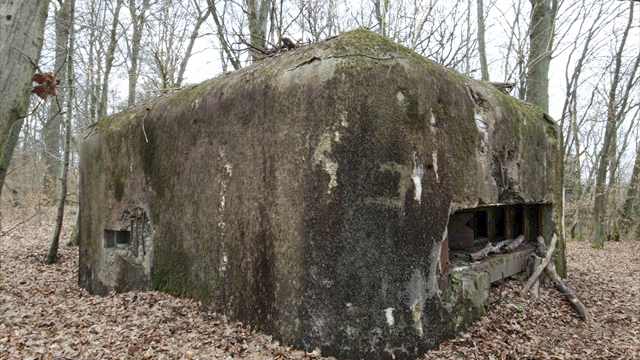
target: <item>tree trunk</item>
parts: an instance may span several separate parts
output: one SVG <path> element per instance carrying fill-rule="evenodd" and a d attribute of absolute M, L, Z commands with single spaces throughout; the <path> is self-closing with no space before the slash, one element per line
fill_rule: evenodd
<path fill-rule="evenodd" d="M 60 149 L 62 108 L 65 100 L 64 92 L 60 92 L 56 98 L 49 102 L 48 119 L 44 125 L 43 132 L 44 153 L 45 167 L 43 175 L 43 190 L 45 197 L 49 199 L 53 205 L 57 202 L 57 196 L 56 191 L 57 179 L 60 174 Z M 66 0 L 56 12 L 55 25 L 55 36 L 56 40 L 54 70 L 57 78 L 61 79 L 65 79 L 66 69 L 65 63 L 67 58 L 70 23 L 69 5 L 71 0 Z"/>
<path fill-rule="evenodd" d="M 250 43 L 255 48 L 266 50 L 266 42 L 267 24 L 271 7 L 269 0 L 247 0 L 247 13 L 249 25 L 250 37 Z M 251 51 L 253 60 L 256 60 L 261 54 L 252 49 Z"/>
<path fill-rule="evenodd" d="M 60 198 L 59 199 L 55 225 L 50 248 L 46 259 L 46 263 L 51 264 L 58 260 L 58 249 L 59 241 L 64 215 L 64 210 L 67 192 L 67 184 L 70 152 L 72 124 L 72 104 L 71 100 L 74 92 L 73 87 L 73 58 L 75 35 L 75 30 L 73 26 L 73 22 L 75 7 L 75 0 L 67 0 L 69 3 L 69 13 L 70 11 L 69 22 L 70 30 L 68 39 L 67 72 L 67 79 L 66 79 L 68 98 L 66 109 L 65 138 L 62 173 L 61 176 Z"/>
<path fill-rule="evenodd" d="M 482 80 L 487 81 L 490 79 L 487 62 L 485 46 L 485 30 L 484 7 L 483 0 L 477 0 L 477 10 L 478 32 L 478 49 L 480 61 L 481 68 Z"/>
<path fill-rule="evenodd" d="M 117 44 L 117 29 L 120 10 L 122 6 L 123 0 L 117 0 L 114 11 L 109 45 L 105 58 L 105 64 L 102 82 L 101 98 L 98 104 L 98 119 L 105 117 L 107 113 L 108 85 L 110 73 L 114 57 Z"/>
<path fill-rule="evenodd" d="M 531 14 L 531 19 L 529 27 L 530 49 L 528 60 L 528 69 L 526 81 L 526 101 L 537 105 L 544 109 L 548 113 L 548 75 L 552 52 L 552 45 L 553 33 L 551 0 L 530 0 L 533 7 Z"/>
<path fill-rule="evenodd" d="M 42 47 L 44 30 L 49 0 L 21 0 L 8 2 L 4 1 L 0 2 L 0 95 L 0 149 L 0 195 L 3 187 L 5 178 L 22 125 L 29 108 L 30 90 L 32 86 L 31 79 L 35 71 Z"/>
<path fill-rule="evenodd" d="M 389 6 L 389 0 L 374 0 L 375 15 L 378 22 L 379 29 L 378 33 L 386 38 L 388 36 L 386 19 Z M 383 2 L 381 5 L 381 1 Z"/>
<path fill-rule="evenodd" d="M 135 0 L 129 0 L 129 8 L 133 29 L 130 54 L 130 60 L 131 62 L 129 70 L 128 106 L 132 106 L 135 105 L 136 95 L 136 91 L 138 76 L 138 62 L 140 50 L 140 44 L 142 39 L 142 35 L 146 21 L 146 12 L 150 4 L 150 0 L 144 0 L 139 12 L 138 11 Z"/>
<path fill-rule="evenodd" d="M 636 197 L 638 189 L 640 186 L 640 142 L 636 146 L 636 156 L 631 179 L 627 190 L 625 199 L 621 214 L 620 231 L 623 235 L 627 233 L 632 223 L 633 210 L 636 202 Z"/>
<path fill-rule="evenodd" d="M 233 52 L 226 37 L 225 27 L 224 20 L 224 11 L 221 17 L 217 12 L 214 0 L 208 0 L 208 7 L 211 14 L 214 20 L 216 26 L 217 34 L 218 39 L 220 43 L 221 50 L 224 54 L 235 70 L 241 69 L 241 64 L 239 59 L 237 57 Z M 226 62 L 222 56 L 223 60 L 223 68 L 226 67 Z"/>
<path fill-rule="evenodd" d="M 625 29 L 621 42 L 614 59 L 615 63 L 612 82 L 608 97 L 607 122 L 604 137 L 603 145 L 599 155 L 596 177 L 595 196 L 593 211 L 594 233 L 593 246 L 599 248 L 603 246 L 605 237 L 606 207 L 607 200 L 606 177 L 612 153 L 611 149 L 613 148 L 611 144 L 615 137 L 617 126 L 617 89 L 619 85 L 622 62 L 622 57 L 627 38 L 633 21 L 633 2 L 631 2 L 628 22 Z"/>
<path fill-rule="evenodd" d="M 181 62 L 176 82 L 176 87 L 181 87 L 184 79 L 184 75 L 187 65 L 192 53 L 194 44 L 196 39 L 198 38 L 199 30 L 202 25 L 206 20 L 209 16 L 210 12 L 206 10 L 202 11 L 199 11 L 198 17 L 195 25 L 192 31 L 187 48 L 185 51 L 185 54 Z"/>

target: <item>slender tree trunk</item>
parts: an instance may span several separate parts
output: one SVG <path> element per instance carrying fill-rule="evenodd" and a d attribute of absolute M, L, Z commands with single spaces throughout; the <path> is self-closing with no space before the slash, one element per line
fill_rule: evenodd
<path fill-rule="evenodd" d="M 628 231 L 632 222 L 633 210 L 636 203 L 636 198 L 638 190 L 640 186 L 640 142 L 636 146 L 636 156 L 631 179 L 626 194 L 625 199 L 620 218 L 621 218 L 620 229 L 621 234 L 626 234 Z"/>
<path fill-rule="evenodd" d="M 379 29 L 378 33 L 384 37 L 388 37 L 387 28 L 387 24 L 386 19 L 389 6 L 389 0 L 374 0 L 375 15 L 378 22 Z"/>
<path fill-rule="evenodd" d="M 223 11 L 223 16 L 219 16 L 217 12 L 214 0 L 208 0 L 208 5 L 209 11 L 213 17 L 217 32 L 217 36 L 220 43 L 222 53 L 223 51 L 227 58 L 235 70 L 241 69 L 241 64 L 239 60 L 233 53 L 225 35 L 224 14 Z M 226 68 L 226 61 L 223 61 L 223 64 Z"/>
<path fill-rule="evenodd" d="M 269 18 L 269 14 L 271 9 L 271 5 L 269 0 L 247 0 L 247 13 L 249 25 L 250 37 L 250 42 L 253 47 L 266 50 L 267 23 Z M 260 55 L 262 55 L 252 49 L 251 53 L 254 60 Z"/>
<path fill-rule="evenodd" d="M 615 137 L 615 133 L 617 128 L 617 91 L 620 81 L 620 75 L 622 63 L 622 56 L 626 42 L 633 20 L 633 2 L 631 2 L 628 22 L 626 27 L 619 47 L 615 56 L 615 65 L 613 75 L 613 79 L 608 97 L 607 122 L 604 137 L 603 145 L 599 155 L 596 177 L 595 196 L 593 209 L 594 233 L 593 246 L 600 249 L 604 244 L 604 240 L 606 236 L 605 231 L 607 194 L 606 183 L 606 178 L 613 148 L 611 144 Z"/>
<path fill-rule="evenodd" d="M 117 0 L 116 3 L 113 16 L 112 29 L 111 27 L 109 46 L 105 58 L 105 65 L 102 83 L 101 98 L 97 108 L 99 108 L 98 115 L 99 118 L 104 118 L 107 113 L 107 106 L 109 78 L 115 54 L 117 43 L 117 30 L 120 10 L 122 6 L 123 0 Z"/>
<path fill-rule="evenodd" d="M 178 87 L 182 86 L 182 82 L 184 81 L 184 75 L 187 65 L 192 53 L 194 44 L 196 39 L 198 38 L 199 30 L 202 25 L 208 17 L 210 13 L 209 11 L 201 11 L 196 21 L 196 23 L 190 37 L 185 54 L 182 60 L 180 65 L 176 82 L 176 86 Z"/>
<path fill-rule="evenodd" d="M 32 86 L 31 79 L 36 69 L 36 65 L 39 60 L 43 41 L 43 36 L 49 1 L 45 0 L 22 0 L 18 1 L 0 1 L 0 13 L 2 17 L 0 24 L 0 95 L 0 149 L 0 195 L 2 190 L 7 172 L 24 120 L 29 108 L 30 90 Z"/>
<path fill-rule="evenodd" d="M 128 106 L 132 106 L 135 105 L 136 97 L 136 91 L 138 76 L 138 63 L 143 30 L 146 23 L 146 12 L 150 4 L 150 0 L 144 0 L 138 12 L 135 0 L 129 0 L 129 8 L 133 29 L 131 45 L 130 60 L 131 62 L 129 70 Z"/>
<path fill-rule="evenodd" d="M 43 135 L 45 167 L 43 175 L 43 190 L 45 197 L 49 199 L 53 205 L 57 202 L 57 196 L 56 191 L 57 179 L 60 174 L 60 150 L 62 109 L 65 99 L 64 92 L 60 92 L 55 101 L 49 101 L 48 119 L 43 127 Z M 61 79 L 65 79 L 67 54 L 68 50 L 67 46 L 69 37 L 70 21 L 70 15 L 69 10 L 70 4 L 70 0 L 66 0 L 60 7 L 56 13 L 55 24 L 55 36 L 56 40 L 54 70 L 57 78 Z"/>
<path fill-rule="evenodd" d="M 55 225 L 50 248 L 46 259 L 46 263 L 51 264 L 58 260 L 57 252 L 58 254 L 59 241 L 64 215 L 64 210 L 67 192 L 67 184 L 71 141 L 72 121 L 72 100 L 74 91 L 73 88 L 73 58 L 75 35 L 75 30 L 73 26 L 73 21 L 75 9 L 75 0 L 67 0 L 70 4 L 70 31 L 68 39 L 67 72 L 67 87 L 68 99 L 66 109 L 65 134 L 64 154 L 63 156 L 64 160 L 60 182 L 61 182 L 60 191 L 60 199 L 59 199 Z"/>
<path fill-rule="evenodd" d="M 548 75 L 552 52 L 552 36 L 553 34 L 551 0 L 530 0 L 533 6 L 529 30 L 530 44 L 530 50 L 527 64 L 528 66 L 526 92 L 526 101 L 537 105 L 544 109 L 548 113 Z"/>
<path fill-rule="evenodd" d="M 470 62 L 471 56 L 471 9 L 472 5 L 471 4 L 471 0 L 467 0 L 467 22 L 466 35 L 465 58 L 465 75 L 470 76 L 471 66 Z M 412 49 L 416 50 L 415 49 L 415 39 L 419 37 L 415 35 L 414 39 L 414 43 Z"/>
<path fill-rule="evenodd" d="M 482 80 L 489 81 L 490 78 L 488 68 L 485 46 L 485 30 L 484 7 L 483 0 L 477 0 L 477 11 L 478 33 L 478 48 L 481 68 Z"/>

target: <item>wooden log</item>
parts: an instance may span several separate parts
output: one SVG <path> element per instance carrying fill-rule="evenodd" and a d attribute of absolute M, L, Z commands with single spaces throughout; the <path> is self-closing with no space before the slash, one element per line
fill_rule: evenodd
<path fill-rule="evenodd" d="M 531 288 L 532 294 L 534 299 L 537 299 L 539 292 L 539 282 L 540 284 L 539 277 L 535 279 Z M 542 259 L 540 257 L 533 255 L 535 256 L 534 261 L 534 268 L 537 268 L 541 263 Z"/>
<path fill-rule="evenodd" d="M 543 238 L 538 236 L 538 255 L 541 256 L 546 253 L 545 257 L 525 285 L 525 292 L 528 291 L 527 285 L 532 286 L 528 283 L 535 281 L 540 275 L 535 272 L 546 262 L 547 264 L 544 268 L 545 273 L 552 279 L 555 288 L 564 295 L 571 305 L 578 313 L 582 320 L 591 325 L 595 323 L 591 313 L 577 297 L 562 281 L 555 270 L 555 266 L 550 261 L 552 255 L 555 248 L 555 245 L 557 238 L 554 233 L 550 247 L 547 249 Z"/>
<path fill-rule="evenodd" d="M 476 252 L 468 254 L 471 261 L 478 261 L 483 259 L 487 257 L 492 253 L 496 253 L 500 252 L 503 247 L 514 241 L 513 239 L 508 239 L 500 242 L 494 245 L 490 242 L 486 244 L 484 248 Z"/>
<path fill-rule="evenodd" d="M 507 252 L 511 252 L 514 250 L 524 242 L 525 238 L 525 236 L 523 235 L 519 235 L 519 236 L 515 238 L 515 240 L 510 243 L 506 246 L 505 245 L 505 249 Z"/>
<path fill-rule="evenodd" d="M 527 281 L 523 289 L 523 293 L 527 293 L 533 284 L 544 270 L 550 262 L 557 241 L 557 237 L 554 232 L 551 243 L 549 248 L 547 250 L 544 240 L 543 236 L 538 236 L 537 240 L 538 244 L 538 252 L 540 256 L 544 256 L 539 266 L 536 267 L 533 273 Z"/>
<path fill-rule="evenodd" d="M 553 282 L 556 289 L 563 294 L 577 312 L 582 320 L 591 325 L 595 324 L 591 313 L 577 297 L 562 281 L 556 272 L 554 264 L 551 264 L 545 268 L 545 272 L 550 276 Z"/>

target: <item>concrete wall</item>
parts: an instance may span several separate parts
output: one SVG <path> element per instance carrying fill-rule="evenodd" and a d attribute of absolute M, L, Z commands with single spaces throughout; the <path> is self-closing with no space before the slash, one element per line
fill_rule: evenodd
<path fill-rule="evenodd" d="M 460 326 L 460 312 L 471 308 L 446 305 L 438 286 L 438 263 L 449 216 L 454 210 L 490 204 L 551 203 L 559 174 L 557 128 L 540 110 L 501 93 L 489 86 L 462 76 L 366 30 L 355 30 L 324 42 L 261 61 L 251 67 L 222 76 L 104 120 L 93 127 L 81 147 L 81 180 L 80 285 L 97 294 L 112 290 L 153 289 L 206 301 L 223 313 L 309 350 L 319 346 L 324 354 L 372 358 L 415 356 L 452 335 Z M 129 231 L 128 243 L 105 247 L 105 231 Z"/>

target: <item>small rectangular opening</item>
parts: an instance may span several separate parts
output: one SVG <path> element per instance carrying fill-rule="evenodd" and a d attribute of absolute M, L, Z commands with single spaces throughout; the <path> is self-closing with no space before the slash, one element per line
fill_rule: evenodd
<path fill-rule="evenodd" d="M 544 211 L 550 211 L 550 205 L 528 204 L 487 207 L 461 210 L 451 215 L 448 227 L 448 237 L 450 250 L 468 250 L 484 246 L 488 241 L 497 242 L 509 238 L 514 238 L 521 234 L 526 236 L 527 241 L 535 242 L 535 238 L 543 233 L 540 213 Z"/>
<path fill-rule="evenodd" d="M 129 245 L 131 236 L 130 235 L 130 231 L 122 230 L 120 231 L 116 231 L 115 242 L 117 247 L 124 247 Z"/>
<path fill-rule="evenodd" d="M 129 245 L 131 238 L 130 231 L 124 230 L 114 230 L 104 229 L 103 238 L 103 246 L 106 248 L 121 247 L 125 247 Z"/>
<path fill-rule="evenodd" d="M 507 205 L 487 206 L 460 210 L 450 215 L 447 232 L 447 238 L 441 247 L 440 273 L 445 274 L 449 266 L 473 266 L 476 270 L 488 272 L 491 276 L 491 281 L 520 272 L 524 263 L 538 236 L 542 236 L 548 240 L 554 231 L 554 225 L 552 217 L 552 204 L 515 204 Z M 494 244 L 506 239 L 513 239 L 520 235 L 524 235 L 525 242 L 513 250 L 489 255 L 496 260 L 488 261 L 469 262 L 469 254 L 479 251 L 490 242 Z"/>
<path fill-rule="evenodd" d="M 103 238 L 103 246 L 106 248 L 111 248 L 115 246 L 115 231 L 106 229 L 104 229 Z"/>

